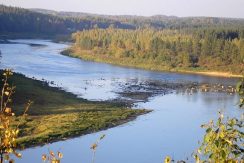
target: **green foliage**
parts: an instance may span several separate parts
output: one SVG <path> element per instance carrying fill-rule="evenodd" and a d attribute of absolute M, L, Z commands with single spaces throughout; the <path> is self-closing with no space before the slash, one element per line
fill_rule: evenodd
<path fill-rule="evenodd" d="M 202 29 L 197 30 L 193 29 L 183 30 L 159 30 L 147 29 L 127 30 L 110 28 L 108 29 L 94 29 L 81 31 L 73 34 L 73 39 L 75 40 L 75 44 L 72 49 L 74 54 L 72 55 L 88 59 L 92 59 L 123 65 L 160 70 L 171 69 L 184 69 L 186 70 L 198 67 L 207 70 L 209 69 L 229 72 L 239 74 L 244 73 L 244 63 L 242 58 L 243 44 L 243 39 L 241 34 L 242 30 L 236 29 L 218 29 L 220 28 L 206 30 Z"/>
<path fill-rule="evenodd" d="M 99 19 L 95 17 L 82 17 L 70 16 L 57 16 L 57 14 L 48 13 L 44 13 L 33 11 L 26 9 L 15 7 L 11 7 L 0 5 L 0 30 L 1 34 L 5 33 L 7 38 L 9 33 L 13 33 L 36 34 L 43 34 L 49 35 L 66 34 L 70 34 L 78 30 L 89 29 L 93 28 L 95 24 L 100 28 L 108 28 L 112 24 L 119 28 L 129 28 L 131 29 L 135 27 L 128 24 L 122 22 L 118 22 L 110 19 Z"/>
<path fill-rule="evenodd" d="M 240 101 L 239 106 L 242 107 L 244 106 L 244 79 L 241 80 L 243 81 L 241 81 L 237 84 L 237 88 L 236 89 L 240 96 Z"/>
<path fill-rule="evenodd" d="M 202 125 L 202 127 L 206 129 L 206 133 L 203 140 L 202 144 L 198 150 L 197 149 L 197 154 L 194 156 L 197 162 L 207 161 L 208 162 L 235 162 L 239 160 L 242 160 L 244 156 L 244 152 L 243 145 L 244 134 L 241 129 L 244 127 L 243 124 L 243 120 L 239 120 L 235 118 L 224 120 L 223 114 L 220 114 L 220 116 L 217 121 L 215 125 L 213 121 L 212 121 L 208 124 Z M 198 155 L 204 155 L 203 160 L 200 159 L 202 158 Z"/>
<path fill-rule="evenodd" d="M 15 114 L 13 112 L 11 106 L 10 108 L 12 101 L 12 95 L 14 94 L 15 88 L 8 83 L 9 81 L 9 77 L 13 75 L 12 71 L 8 69 L 3 72 L 3 77 L 2 81 L 3 81 L 1 90 L 0 101 L 1 99 L 0 106 L 0 163 L 3 163 L 3 160 L 9 160 L 9 162 L 13 162 L 13 160 L 10 160 L 10 154 L 13 154 L 19 158 L 21 157 L 21 154 L 16 151 L 17 144 L 16 141 L 19 135 L 19 123 L 15 124 L 14 122 L 14 118 Z M 23 114 L 24 115 L 20 117 L 20 119 L 25 118 L 25 115 L 31 104 L 31 102 L 29 102 L 25 108 Z"/>
<path fill-rule="evenodd" d="M 200 147 L 195 154 L 194 157 L 196 160 L 196 162 L 237 162 L 242 160 L 243 162 L 244 156 L 244 148 L 243 143 L 244 139 L 243 126 L 244 128 L 243 121 L 243 117 L 240 119 L 234 118 L 228 119 L 230 118 L 224 119 L 224 115 L 220 113 L 217 121 L 216 124 L 212 121 L 211 121 L 207 124 L 201 126 L 206 129 L 206 133 L 204 137 L 203 141 Z M 243 103 L 244 87 L 244 79 L 237 84 L 237 91 L 240 95 L 240 107 L 242 107 L 244 102 Z M 203 157 L 201 160 L 201 155 L 203 155 Z"/>
<path fill-rule="evenodd" d="M 60 12 L 48 10 L 36 9 L 25 9 L 17 7 L 11 7 L 0 5 L 0 30 L 1 34 L 6 34 L 7 37 L 10 33 L 16 35 L 16 33 L 22 33 L 24 37 L 28 37 L 28 35 L 40 36 L 47 35 L 47 36 L 61 34 L 69 34 L 76 31 L 80 30 L 91 29 L 104 28 L 137 29 L 145 29 L 149 28 L 154 29 L 171 29 L 186 30 L 186 31 L 194 29 L 222 28 L 224 29 L 228 28 L 243 29 L 244 25 L 243 19 L 218 18 L 202 17 L 193 17 L 183 18 L 167 16 L 154 16 L 150 17 L 136 16 L 119 16 L 97 15 L 85 13 L 65 12 Z M 235 32 L 222 35 L 217 35 L 221 37 L 223 36 L 227 39 L 232 39 L 236 36 Z M 244 35 L 242 31 L 241 36 Z"/>
<path fill-rule="evenodd" d="M 223 114 L 219 112 L 219 117 L 216 123 L 212 120 L 207 124 L 203 125 L 200 127 L 205 128 L 206 132 L 200 147 L 192 154 L 195 159 L 196 163 L 205 163 L 209 162 L 224 163 L 238 163 L 238 162 L 242 163 L 244 158 L 244 145 L 243 143 L 244 139 L 243 126 L 244 128 L 243 119 L 243 114 L 240 119 L 236 118 L 227 118 L 225 119 Z M 237 92 L 241 95 L 240 106 L 241 108 L 243 105 L 244 87 L 244 79 L 237 84 Z M 171 163 L 171 157 L 167 156 L 164 161 L 166 163 Z"/>

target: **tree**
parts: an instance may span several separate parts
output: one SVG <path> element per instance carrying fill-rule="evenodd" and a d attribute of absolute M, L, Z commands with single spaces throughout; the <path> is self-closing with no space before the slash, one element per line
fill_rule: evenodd
<path fill-rule="evenodd" d="M 12 99 L 11 98 L 14 92 L 15 88 L 16 87 L 11 87 L 8 83 L 8 78 L 13 75 L 12 71 L 10 70 L 6 70 L 3 74 L 4 78 L 3 79 L 2 89 L 0 99 L 1 97 L 0 108 L 0 136 L 0 163 L 3 163 L 4 160 L 10 160 L 10 154 L 14 154 L 16 157 L 21 158 L 21 154 L 16 151 L 16 140 L 18 136 L 19 132 L 19 130 L 18 125 L 13 126 L 14 116 L 16 115 L 12 112 L 12 108 L 10 106 Z M 31 104 L 30 100 L 26 105 L 23 115 L 19 118 L 25 118 L 26 113 L 28 110 Z"/>

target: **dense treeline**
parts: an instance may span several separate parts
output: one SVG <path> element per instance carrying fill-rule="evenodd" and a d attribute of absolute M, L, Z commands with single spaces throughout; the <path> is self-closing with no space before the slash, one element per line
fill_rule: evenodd
<path fill-rule="evenodd" d="M 96 19 L 92 18 L 88 19 L 81 18 L 65 17 L 58 16 L 46 14 L 35 12 L 29 10 L 16 7 L 9 7 L 0 5 L 0 31 L 3 35 L 3 33 L 15 33 L 46 34 L 50 35 L 61 34 L 69 34 L 75 31 L 85 29 L 89 29 L 95 27 L 103 28 L 107 28 L 112 25 L 119 28 L 125 28 L 130 29 L 134 27 L 125 23 L 121 23 L 117 21 L 101 19 Z"/>
<path fill-rule="evenodd" d="M 225 18 L 207 17 L 187 17 L 179 18 L 181 17 L 171 16 L 157 15 L 149 17 L 140 16 L 122 15 L 115 16 L 113 15 L 104 15 L 92 14 L 76 12 L 59 12 L 50 10 L 36 9 L 31 10 L 33 11 L 46 14 L 57 15 L 61 17 L 70 18 L 71 18 L 94 19 L 102 21 L 106 21 L 111 20 L 121 22 L 128 24 L 129 24 L 134 28 L 144 28 L 165 29 L 175 29 L 196 28 L 204 28 L 223 27 L 221 28 L 233 27 L 244 28 L 244 19 Z"/>
<path fill-rule="evenodd" d="M 109 62 L 132 66 L 156 69 L 189 69 L 216 70 L 232 72 L 240 74 L 240 73 L 244 73 L 244 29 L 240 30 L 236 29 L 216 29 L 206 30 L 202 29 L 188 30 L 190 29 L 182 30 L 156 30 L 148 29 L 126 30 L 110 28 L 108 29 L 97 29 L 87 30 L 75 33 L 73 37 L 75 40 L 75 45 L 73 49 L 77 54 L 78 50 L 82 54 L 89 54 L 95 58 L 99 58 L 103 60 L 108 60 Z"/>
<path fill-rule="evenodd" d="M 0 5 L 0 37 L 12 33 L 19 34 L 24 33 L 31 34 L 48 35 L 69 34 L 81 30 L 74 35 L 76 42 L 76 50 L 88 50 L 93 54 L 100 54 L 93 58 L 100 57 L 103 61 L 105 56 L 108 61 L 110 58 L 112 63 L 117 62 L 120 64 L 153 69 L 172 69 L 183 68 L 187 69 L 192 68 L 230 71 L 237 73 L 243 72 L 243 55 L 244 19 L 217 18 L 193 17 L 183 18 L 163 16 L 142 17 L 138 16 L 113 16 L 89 14 L 83 13 L 63 12 L 35 9 L 30 10 L 14 7 L 9 7 Z"/>
<path fill-rule="evenodd" d="M 34 9 L 29 10 L 21 8 L 15 7 L 11 7 L 0 5 L 0 30 L 1 34 L 18 33 L 43 34 L 51 35 L 62 34 L 69 34 L 76 31 L 81 30 L 96 28 L 101 28 L 105 29 L 112 26 L 116 28 L 125 29 L 143 29 L 147 28 L 158 29 L 188 29 L 211 28 L 216 28 L 214 27 L 223 28 L 230 28 L 235 27 L 235 29 L 239 28 L 240 29 L 244 29 L 244 19 L 217 18 L 203 17 L 190 17 L 182 18 L 170 16 L 163 16 L 161 15 L 149 17 L 137 16 L 118 16 L 100 15 L 83 13 L 73 12 L 59 12 L 50 10 Z"/>

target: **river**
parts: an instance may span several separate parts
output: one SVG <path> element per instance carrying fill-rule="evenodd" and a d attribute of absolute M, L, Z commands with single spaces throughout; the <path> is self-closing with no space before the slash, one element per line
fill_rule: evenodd
<path fill-rule="evenodd" d="M 238 96 L 224 93 L 214 93 L 212 92 L 188 94 L 174 92 L 166 95 L 162 94 L 151 97 L 146 101 L 137 102 L 134 107 L 152 109 L 153 112 L 139 117 L 135 120 L 120 126 L 96 133 L 90 134 L 76 138 L 58 142 L 39 147 L 30 148 L 22 151 L 23 158 L 15 161 L 22 163 L 36 163 L 41 162 L 41 155 L 48 152 L 48 148 L 55 151 L 60 150 L 64 155 L 61 163 L 82 162 L 86 163 L 91 162 L 92 154 L 89 146 L 102 134 L 107 134 L 105 138 L 99 145 L 96 156 L 96 163 L 157 163 L 162 162 L 164 157 L 168 155 L 172 156 L 175 160 L 190 158 L 192 153 L 198 146 L 198 141 L 202 139 L 204 132 L 200 127 L 201 124 L 206 123 L 211 119 L 216 119 L 219 109 L 227 116 L 239 116 L 244 112 L 237 108 Z M 80 97 L 91 100 L 111 100 L 119 96 L 118 92 L 128 83 L 136 81 L 143 81 L 153 80 L 175 82 L 221 83 L 225 85 L 235 85 L 238 79 L 217 77 L 213 77 L 198 75 L 148 71 L 137 69 L 120 67 L 107 64 L 91 62 L 65 56 L 58 54 L 65 48 L 69 46 L 66 44 L 56 43 L 46 40 L 11 40 L 18 43 L 14 44 L 0 44 L 0 49 L 2 53 L 1 64 L 1 68 L 11 68 L 16 72 L 22 73 L 29 77 L 34 77 L 40 80 L 46 80 L 55 82 L 52 86 L 57 86 Z"/>

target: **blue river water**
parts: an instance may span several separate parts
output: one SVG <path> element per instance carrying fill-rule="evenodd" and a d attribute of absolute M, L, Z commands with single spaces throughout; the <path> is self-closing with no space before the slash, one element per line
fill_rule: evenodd
<path fill-rule="evenodd" d="M 91 144 L 94 143 L 101 134 L 106 134 L 105 138 L 99 145 L 96 155 L 96 163 L 157 163 L 162 162 L 165 156 L 170 155 L 176 160 L 191 158 L 192 152 L 199 146 L 198 142 L 202 139 L 204 132 L 200 125 L 208 122 L 212 119 L 216 119 L 218 115 L 218 111 L 222 111 L 225 116 L 233 117 L 234 116 L 240 117 L 243 111 L 237 108 L 238 95 L 230 95 L 225 93 L 199 92 L 192 95 L 174 92 L 166 95 L 160 94 L 151 98 L 145 102 L 137 102 L 135 107 L 142 108 L 152 109 L 153 112 L 139 117 L 135 120 L 114 128 L 99 132 L 50 144 L 40 147 L 30 148 L 22 151 L 23 158 L 15 161 L 22 163 L 36 163 L 41 162 L 41 155 L 48 152 L 48 148 L 54 151 L 60 150 L 64 155 L 61 163 L 82 162 L 86 163 L 91 162 L 92 157 Z M 0 44 L 0 48 L 2 55 L 0 64 L 0 68 L 11 68 L 16 72 L 22 73 L 29 77 L 34 77 L 40 80 L 46 80 L 55 82 L 52 86 L 57 86 L 80 97 L 91 100 L 104 100 L 113 99 L 119 96 L 116 92 L 120 91 L 123 85 L 132 81 L 146 81 L 153 80 L 173 82 L 189 82 L 208 83 L 212 84 L 219 83 L 226 85 L 235 85 L 238 79 L 187 74 L 148 71 L 137 69 L 121 67 L 107 64 L 91 62 L 65 56 L 58 54 L 69 45 L 66 44 L 56 43 L 46 40 L 12 40 L 18 44 Z M 32 46 L 29 44 L 41 44 L 45 46 Z"/>

